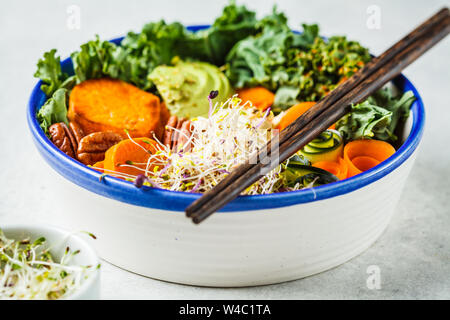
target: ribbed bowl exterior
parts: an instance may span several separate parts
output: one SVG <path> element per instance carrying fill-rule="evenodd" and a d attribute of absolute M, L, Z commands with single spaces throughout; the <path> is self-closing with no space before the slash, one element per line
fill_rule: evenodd
<path fill-rule="evenodd" d="M 270 284 L 297 279 L 327 270 L 343 263 L 364 251 L 380 236 L 391 218 L 414 160 L 415 153 L 394 171 L 373 183 L 352 192 L 324 200 L 267 210 L 216 213 L 200 225 L 195 225 L 180 212 L 152 209 L 131 205 L 94 194 L 56 175 L 62 183 L 58 191 L 60 201 L 66 201 L 72 205 L 66 207 L 60 223 L 73 230 L 88 230 L 98 236 L 94 243 L 101 257 L 112 264 L 145 276 L 172 282 L 202 286 L 235 287 Z"/>

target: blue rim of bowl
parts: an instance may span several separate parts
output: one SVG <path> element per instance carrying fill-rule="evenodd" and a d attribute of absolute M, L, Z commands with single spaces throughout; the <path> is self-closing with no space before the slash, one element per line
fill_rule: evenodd
<path fill-rule="evenodd" d="M 110 176 L 102 176 L 99 172 L 84 165 L 61 152 L 47 137 L 41 129 L 35 115 L 46 99 L 45 94 L 40 90 L 41 80 L 34 87 L 29 100 L 27 114 L 27 120 L 35 145 L 43 157 L 53 169 L 70 181 L 90 191 L 103 196 L 134 205 L 150 208 L 174 211 L 184 211 L 186 207 L 201 196 L 201 194 L 166 190 L 148 187 L 136 188 L 133 183 Z M 423 134 L 425 119 L 425 112 L 422 99 L 414 86 L 402 73 L 392 82 L 404 92 L 410 90 L 414 93 L 416 100 L 411 107 L 413 122 L 409 136 L 394 155 L 373 168 L 351 178 L 318 187 L 301 190 L 262 195 L 240 196 L 219 211 L 228 212 L 270 209 L 327 199 L 348 193 L 368 185 L 382 178 L 394 170 L 409 158 L 417 147 Z M 71 60 L 68 58 L 61 62 L 62 67 L 65 72 L 73 70 Z M 196 31 L 210 27 L 207 25 L 187 26 L 190 31 Z M 116 44 L 120 44 L 122 37 L 110 41 Z"/>

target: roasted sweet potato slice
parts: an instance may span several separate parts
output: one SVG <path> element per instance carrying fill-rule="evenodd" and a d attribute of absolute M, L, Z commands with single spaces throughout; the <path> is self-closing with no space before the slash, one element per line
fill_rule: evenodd
<path fill-rule="evenodd" d="M 161 110 L 160 115 L 160 127 L 156 130 L 155 131 L 155 135 L 162 141 L 165 129 L 166 124 L 167 124 L 170 117 L 170 112 L 166 106 L 164 102 L 161 102 L 160 107 Z"/>
<path fill-rule="evenodd" d="M 159 139 L 161 137 L 165 123 L 161 123 L 167 116 L 167 110 L 162 110 L 160 102 L 158 97 L 123 81 L 106 78 L 88 80 L 83 82 L 74 87 L 70 95 L 68 116 L 69 120 L 78 123 L 85 134 L 103 131 L 111 131 L 120 134 L 125 138 L 127 137 L 125 130 L 126 129 L 132 137 L 153 137 L 153 132 Z"/>

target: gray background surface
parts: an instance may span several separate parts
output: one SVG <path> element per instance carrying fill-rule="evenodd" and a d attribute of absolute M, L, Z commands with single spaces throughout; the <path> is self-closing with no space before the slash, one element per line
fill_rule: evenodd
<path fill-rule="evenodd" d="M 135 299 L 315 299 L 393 298 L 426 299 L 450 299 L 450 132 L 450 38 L 447 38 L 404 72 L 420 91 L 427 109 L 427 123 L 419 155 L 408 181 L 394 217 L 387 230 L 373 246 L 361 255 L 347 263 L 327 272 L 301 280 L 276 285 L 236 289 L 201 288 L 167 283 L 142 277 L 117 268 L 104 261 L 102 279 L 102 298 Z M 45 51 L 56 47 L 62 57 L 66 57 L 80 45 L 98 34 L 104 40 L 125 34 L 129 30 L 138 31 L 145 22 L 164 18 L 168 21 L 180 21 L 187 24 L 210 23 L 218 15 L 226 1 L 197 0 L 187 1 L 164 0 L 152 1 L 90 1 L 72 0 L 8 1 L 2 0 L 0 12 L 0 168 L 0 225 L 33 221 L 52 224 L 53 216 L 63 211 L 52 202 L 52 192 L 57 186 L 48 176 L 47 164 L 41 159 L 31 141 L 25 119 L 25 108 L 31 89 L 36 82 L 33 78 L 36 62 Z M 319 22 L 323 35 L 344 34 L 370 48 L 372 53 L 378 54 L 422 21 L 444 5 L 450 6 L 450 1 L 287 1 L 276 1 L 279 8 L 288 14 L 292 28 L 298 28 L 301 22 Z M 366 24 L 368 18 L 367 9 L 370 5 L 378 5 L 381 11 L 381 29 L 369 29 Z M 71 5 L 78 5 L 81 11 L 81 25 L 79 30 L 71 30 L 67 27 L 68 9 Z M 367 287 L 367 268 L 372 265 L 379 266 L 382 288 L 372 290 Z M 261 15 L 270 11 L 274 1 L 244 1 Z"/>

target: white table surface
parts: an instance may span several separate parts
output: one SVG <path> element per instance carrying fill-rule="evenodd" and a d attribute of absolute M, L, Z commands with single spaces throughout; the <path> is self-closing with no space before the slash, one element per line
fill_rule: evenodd
<path fill-rule="evenodd" d="M 378 298 L 450 299 L 450 97 L 450 38 L 448 38 L 407 69 L 405 73 L 419 89 L 427 108 L 427 122 L 420 152 L 394 217 L 387 230 L 375 244 L 364 253 L 347 263 L 327 272 L 301 280 L 276 285 L 248 288 L 225 289 L 185 286 L 163 282 L 135 275 L 104 262 L 102 278 L 102 298 L 107 299 L 326 299 Z M 40 157 L 32 143 L 25 120 L 25 108 L 30 92 L 36 81 L 33 77 L 36 63 L 45 51 L 56 47 L 63 58 L 98 33 L 103 40 L 126 34 L 128 30 L 138 31 L 144 23 L 164 18 L 168 21 L 177 20 L 187 24 L 210 23 L 218 14 L 226 1 L 197 0 L 185 1 L 168 0 L 126 1 L 51 0 L 23 1 L 2 1 L 0 12 L 0 167 L 0 225 L 23 222 L 52 223 L 52 217 L 63 209 L 53 205 L 52 192 L 56 186 L 41 168 L 47 165 Z M 287 13 L 292 27 L 298 28 L 300 22 L 319 22 L 323 35 L 345 34 L 370 48 L 372 53 L 378 54 L 415 26 L 444 5 L 450 6 L 450 1 L 318 1 L 287 1 L 275 1 L 281 10 Z M 367 9 L 372 4 L 379 5 L 381 16 L 381 29 L 369 29 L 366 24 L 368 18 Z M 80 6 L 81 22 L 79 31 L 67 28 L 68 9 L 72 5 Z M 367 268 L 372 265 L 380 267 L 381 289 L 369 289 L 366 284 L 368 276 Z M 269 12 L 274 1 L 244 1 L 261 15 Z"/>

